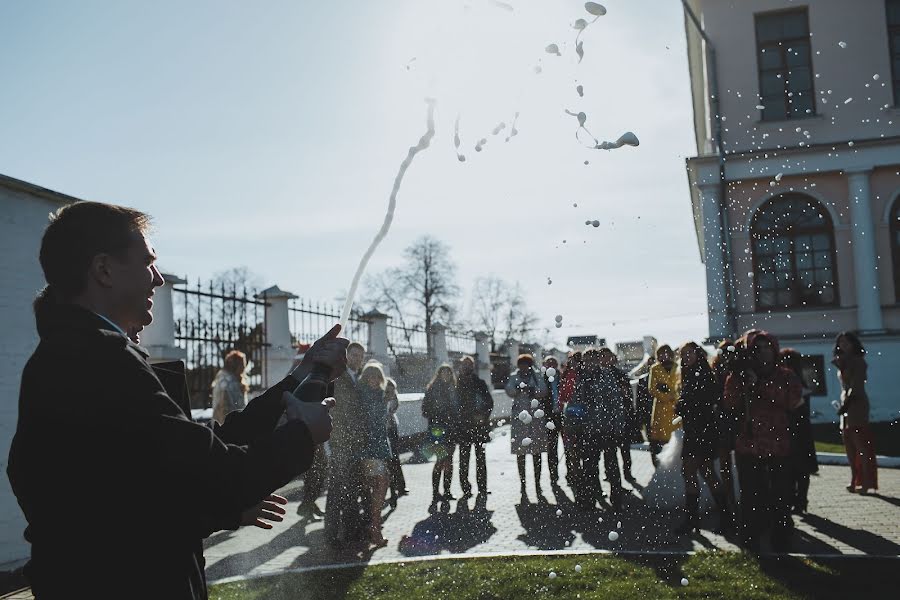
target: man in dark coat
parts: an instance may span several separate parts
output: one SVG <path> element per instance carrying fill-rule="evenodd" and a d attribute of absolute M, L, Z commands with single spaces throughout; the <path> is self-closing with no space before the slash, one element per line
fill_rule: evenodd
<path fill-rule="evenodd" d="M 52 219 L 42 239 L 40 259 L 48 284 L 34 303 L 40 343 L 24 369 L 20 392 L 18 423 L 8 462 L 8 476 L 28 523 L 25 534 L 33 549 L 25 574 L 37 598 L 146 598 L 201 599 L 207 597 L 201 541 L 214 531 L 281 520 L 281 499 L 269 495 L 310 466 L 316 444 L 324 443 L 330 433 L 329 403 L 303 403 L 291 394 L 314 362 L 328 366 L 334 374 L 344 368 L 346 340 L 336 340 L 337 327 L 319 342 L 304 365 L 240 411 L 229 415 L 223 425 L 210 428 L 195 423 L 171 397 L 147 361 L 147 354 L 126 335 L 150 323 L 153 290 L 164 283 L 146 236 L 150 218 L 135 210 L 100 203 L 80 202 L 61 209 Z M 283 414 L 287 423 L 277 426 Z"/>
<path fill-rule="evenodd" d="M 464 356 L 460 363 L 457 384 L 457 390 L 460 403 L 461 425 L 458 437 L 460 452 L 460 468 L 459 473 L 460 485 L 466 498 L 472 496 L 472 487 L 469 479 L 469 468 L 472 448 L 474 445 L 476 461 L 476 480 L 479 496 L 489 494 L 487 487 L 487 465 L 484 444 L 490 442 L 490 418 L 494 403 L 487 385 L 475 372 L 475 362 L 470 356 Z"/>

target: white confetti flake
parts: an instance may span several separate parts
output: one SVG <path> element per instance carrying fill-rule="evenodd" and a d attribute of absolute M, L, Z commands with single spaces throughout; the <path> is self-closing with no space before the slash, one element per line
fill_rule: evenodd
<path fill-rule="evenodd" d="M 531 402 L 531 408 L 533 409 L 537 409 L 539 406 L 539 401 L 536 399 L 532 399 Z"/>
<path fill-rule="evenodd" d="M 619 539 L 619 535 L 616 531 L 611 531 L 608 536 L 609 541 L 614 542 L 618 540 Z"/>
<path fill-rule="evenodd" d="M 551 367 L 547 369 L 546 374 L 550 377 L 555 377 L 557 372 L 555 368 Z"/>
<path fill-rule="evenodd" d="M 681 584 L 682 586 L 686 586 L 690 583 L 689 582 L 687 578 L 682 578 L 681 580 Z"/>
<path fill-rule="evenodd" d="M 557 577 L 557 573 L 556 573 L 552 571 L 549 574 L 549 578 L 552 579 L 558 578 Z"/>
<path fill-rule="evenodd" d="M 558 516 L 562 516 L 563 512 L 561 509 L 557 509 L 556 514 Z"/>
<path fill-rule="evenodd" d="M 532 439 L 528 437 L 526 437 L 521 440 L 521 446 L 523 447 L 527 447 L 531 445 L 532 443 Z"/>
<path fill-rule="evenodd" d="M 555 430 L 556 428 L 555 424 L 551 421 L 548 421 L 545 425 L 546 429 L 547 429 L 551 431 Z"/>
<path fill-rule="evenodd" d="M 537 409 L 534 414 L 534 418 L 542 419 L 545 415 L 545 412 L 541 409 Z"/>
<path fill-rule="evenodd" d="M 583 570 L 581 565 L 576 565 L 575 568 L 576 573 L 581 573 L 582 571 Z"/>

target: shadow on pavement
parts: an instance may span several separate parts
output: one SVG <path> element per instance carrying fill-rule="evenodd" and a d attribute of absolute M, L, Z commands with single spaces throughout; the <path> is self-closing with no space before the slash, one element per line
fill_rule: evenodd
<path fill-rule="evenodd" d="M 818 515 L 808 514 L 803 518 L 807 524 L 823 534 L 840 541 L 867 554 L 878 555 L 889 555 L 893 556 L 900 555 L 900 545 L 877 534 L 865 530 L 850 528 Z"/>
<path fill-rule="evenodd" d="M 460 553 L 487 541 L 497 530 L 491 522 L 493 512 L 486 509 L 484 496 L 478 496 L 474 508 L 470 508 L 468 500 L 458 500 L 456 512 L 451 513 L 449 503 L 443 502 L 439 504 L 439 510 L 414 526 L 412 532 L 401 539 L 398 548 L 403 555 L 408 556 L 434 555 L 446 551 L 453 553 Z"/>

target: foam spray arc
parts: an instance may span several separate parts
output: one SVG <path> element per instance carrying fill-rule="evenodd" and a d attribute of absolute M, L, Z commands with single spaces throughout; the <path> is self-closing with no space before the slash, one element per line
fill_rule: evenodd
<path fill-rule="evenodd" d="M 342 332 L 346 332 L 346 327 L 359 282 L 371 257 L 378 246 L 390 230 L 396 205 L 396 199 L 406 172 L 417 154 L 428 148 L 435 133 L 434 114 L 436 100 L 426 97 L 427 111 L 427 129 L 416 145 L 409 148 L 407 156 L 402 162 L 394 181 L 386 214 L 382 225 L 363 256 L 354 275 L 341 315 L 340 323 Z"/>

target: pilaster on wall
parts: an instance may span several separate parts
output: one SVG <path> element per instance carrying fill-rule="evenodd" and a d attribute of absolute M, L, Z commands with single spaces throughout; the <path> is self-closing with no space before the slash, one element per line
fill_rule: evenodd
<path fill-rule="evenodd" d="M 381 363 L 385 372 L 385 375 L 390 376 L 390 358 L 388 345 L 387 328 L 389 316 L 376 310 L 373 310 L 362 316 L 368 323 L 368 351 L 372 358 Z"/>
<path fill-rule="evenodd" d="M 870 177 L 872 169 L 845 170 L 848 180 L 849 199 L 851 218 L 851 233 L 857 306 L 858 329 L 863 332 L 880 332 L 884 330 L 877 266 L 877 257 L 875 249 L 875 233 L 871 202 Z"/>
<path fill-rule="evenodd" d="M 449 361 L 449 355 L 447 350 L 446 337 L 446 326 L 438 322 L 433 324 L 431 328 L 432 338 L 432 347 L 434 355 L 434 359 L 437 364 L 445 363 Z"/>

